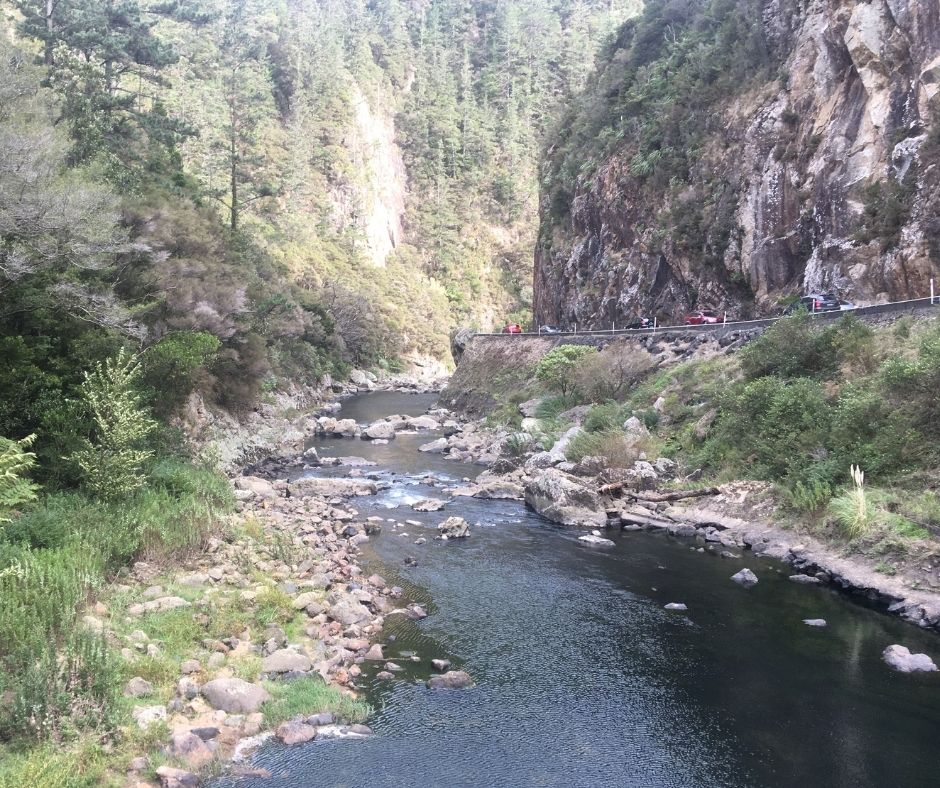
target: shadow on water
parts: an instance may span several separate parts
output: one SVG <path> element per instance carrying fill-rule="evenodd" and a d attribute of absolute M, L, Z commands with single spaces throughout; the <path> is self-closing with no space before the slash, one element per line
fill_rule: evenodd
<path fill-rule="evenodd" d="M 388 527 L 366 547 L 365 568 L 403 586 L 411 600 L 428 603 L 431 616 L 420 623 L 391 616 L 383 633 L 386 655 L 406 669 L 391 683 L 373 678 L 382 665 L 365 665 L 365 696 L 376 709 L 371 740 L 316 743 L 293 748 L 270 743 L 254 760 L 274 774 L 272 780 L 238 780 L 237 785 L 354 787 L 451 786 L 923 786 L 938 784 L 932 747 L 940 725 L 940 683 L 936 677 L 893 674 L 880 660 L 881 649 L 895 641 L 936 655 L 940 642 L 905 623 L 852 603 L 833 591 L 790 584 L 784 566 L 749 555 L 731 560 L 695 553 L 690 542 L 643 532 L 614 534 L 615 548 L 599 551 L 580 544 L 574 533 L 551 526 L 516 503 L 457 499 L 441 513 L 417 514 L 407 506 L 412 499 L 442 494 L 414 477 L 397 476 L 391 488 L 358 509 L 363 514 L 419 521 L 421 526 Z M 373 454 L 382 467 L 397 474 L 446 473 L 451 479 L 469 475 L 470 467 L 422 455 L 406 435 Z M 434 658 L 447 657 L 474 677 L 476 686 L 464 691 L 429 691 L 423 684 Z M 471 539 L 441 543 L 431 537 L 438 521 L 457 513 L 473 524 Z M 747 590 L 728 580 L 742 566 L 752 567 L 761 581 Z M 669 613 L 662 605 L 674 601 L 687 603 L 688 613 Z M 803 618 L 826 618 L 827 629 L 807 628 Z M 417 557 L 417 567 L 404 568 L 404 556 Z M 380 407 L 383 398 L 375 394 L 368 407 Z"/>

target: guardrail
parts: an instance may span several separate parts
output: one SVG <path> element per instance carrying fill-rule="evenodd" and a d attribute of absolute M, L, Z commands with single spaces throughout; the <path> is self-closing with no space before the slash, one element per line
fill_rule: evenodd
<path fill-rule="evenodd" d="M 715 324 L 691 325 L 669 325 L 643 329 L 600 329 L 576 331 L 564 331 L 551 333 L 525 332 L 514 334 L 480 332 L 474 336 L 513 338 L 514 337 L 540 337 L 607 336 L 647 336 L 669 331 L 698 332 L 704 333 L 745 330 L 770 326 L 785 316 L 744 321 L 727 321 Z M 940 295 L 935 296 L 930 297 L 875 305 L 845 310 L 810 313 L 812 318 L 823 321 L 836 319 L 847 314 L 863 316 L 883 314 L 889 314 L 922 308 L 940 308 Z"/>

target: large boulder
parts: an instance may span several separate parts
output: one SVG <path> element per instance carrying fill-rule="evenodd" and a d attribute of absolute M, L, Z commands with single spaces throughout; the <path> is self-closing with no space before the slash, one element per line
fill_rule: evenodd
<path fill-rule="evenodd" d="M 238 477 L 234 481 L 234 485 L 236 489 L 246 491 L 261 499 L 273 499 L 279 496 L 273 485 L 268 480 L 253 476 Z"/>
<path fill-rule="evenodd" d="M 408 426 L 412 429 L 426 431 L 435 431 L 441 428 L 440 422 L 430 416 L 423 416 L 411 417 L 407 419 Z"/>
<path fill-rule="evenodd" d="M 541 515 L 554 522 L 570 526 L 596 528 L 605 527 L 607 519 L 603 504 L 597 492 L 581 483 L 578 479 L 556 469 L 546 469 L 526 483 L 524 487 L 525 500 L 528 506 Z"/>
<path fill-rule="evenodd" d="M 424 453 L 439 454 L 447 450 L 449 445 L 447 438 L 440 438 L 420 446 L 419 447 L 419 451 Z"/>
<path fill-rule="evenodd" d="M 470 536 L 470 529 L 468 524 L 463 518 L 457 517 L 451 517 L 438 525 L 438 530 L 441 537 L 449 539 L 465 538 Z"/>
<path fill-rule="evenodd" d="M 394 438 L 396 434 L 395 424 L 386 421 L 380 421 L 374 423 L 361 432 L 363 439 L 376 440 L 390 440 Z"/>
<path fill-rule="evenodd" d="M 216 679 L 208 682 L 201 687 L 201 693 L 206 700 L 213 708 L 224 711 L 230 714 L 250 714 L 258 711 L 263 703 L 271 699 L 269 693 L 261 686 L 234 677 Z"/>
<path fill-rule="evenodd" d="M 903 673 L 920 672 L 933 672 L 938 670 L 937 666 L 927 654 L 917 653 L 911 653 L 909 649 L 895 643 L 884 650 L 882 656 L 885 662 L 893 669 Z"/>
<path fill-rule="evenodd" d="M 446 505 L 445 501 L 438 499 L 429 499 L 420 500 L 412 504 L 411 507 L 414 511 L 421 512 L 434 512 L 442 510 Z"/>
<path fill-rule="evenodd" d="M 328 616 L 344 626 L 349 626 L 362 623 L 369 620 L 371 617 L 370 611 L 361 603 L 356 599 L 350 596 L 341 596 L 333 602 L 328 612 Z"/>
<path fill-rule="evenodd" d="M 753 571 L 747 568 L 743 568 L 732 576 L 731 580 L 745 587 L 751 587 L 755 585 L 759 582 L 758 578 Z"/>
<path fill-rule="evenodd" d="M 487 500 L 522 500 L 524 497 L 524 490 L 522 485 L 516 482 L 504 479 L 481 482 L 472 496 L 476 498 Z"/>
<path fill-rule="evenodd" d="M 550 457 L 554 463 L 562 462 L 567 459 L 566 453 L 570 444 L 578 434 L 582 431 L 581 427 L 576 425 L 567 430 L 555 443 L 549 452 Z"/>
<path fill-rule="evenodd" d="M 360 430 L 358 425 L 354 419 L 344 419 L 340 420 L 335 420 L 332 429 L 332 435 L 342 437 L 353 437 L 359 434 Z"/>
<path fill-rule="evenodd" d="M 308 742 L 314 739 L 317 733 L 317 728 L 300 720 L 293 720 L 281 724 L 276 731 L 276 735 L 279 740 L 285 744 L 290 746 Z"/>
<path fill-rule="evenodd" d="M 190 731 L 172 733 L 168 749 L 168 754 L 175 758 L 185 761 L 191 768 L 198 769 L 204 766 L 213 759 L 213 752 L 200 737 Z"/>
<path fill-rule="evenodd" d="M 309 477 L 296 480 L 291 485 L 292 493 L 301 497 L 314 495 L 327 498 L 342 497 L 365 496 L 374 495 L 379 491 L 375 482 L 363 479 L 349 479 Z"/>
<path fill-rule="evenodd" d="M 284 648 L 275 651 L 262 660 L 262 671 L 266 673 L 277 673 L 306 672 L 312 669 L 312 663 L 309 657 L 291 649 Z"/>

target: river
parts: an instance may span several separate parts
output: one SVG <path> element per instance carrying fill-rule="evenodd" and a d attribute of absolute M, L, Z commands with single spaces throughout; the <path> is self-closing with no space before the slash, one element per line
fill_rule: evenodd
<path fill-rule="evenodd" d="M 371 739 L 318 742 L 292 748 L 269 742 L 253 760 L 274 774 L 269 780 L 241 779 L 238 786 L 318 786 L 336 788 L 491 786 L 917 786 L 940 785 L 933 748 L 940 733 L 940 676 L 895 674 L 880 659 L 881 650 L 895 642 L 937 656 L 940 643 L 935 636 L 827 589 L 791 584 L 786 566 L 747 553 L 739 560 L 699 554 L 693 542 L 645 532 L 613 533 L 614 548 L 600 550 L 582 545 L 574 532 L 555 527 L 515 503 L 458 498 L 440 513 L 416 514 L 408 505 L 421 497 L 445 497 L 427 478 L 458 480 L 480 470 L 416 451 L 430 437 L 402 436 L 382 447 L 363 441 L 318 440 L 321 455 L 359 455 L 377 461 L 392 485 L 375 499 L 354 501 L 361 515 L 420 521 L 422 526 L 387 527 L 365 547 L 364 568 L 404 587 L 408 600 L 426 603 L 431 615 L 422 622 L 391 616 L 383 634 L 386 655 L 406 669 L 390 682 L 373 678 L 383 664 L 365 665 L 364 696 L 374 707 Z M 423 413 L 434 398 L 387 393 L 347 400 L 342 415 L 366 422 L 391 413 Z M 445 657 L 474 676 L 475 687 L 463 691 L 427 690 L 430 658 Z M 444 542 L 432 539 L 435 525 L 452 513 L 464 517 L 473 527 L 470 539 Z M 759 585 L 745 590 L 728 579 L 744 565 L 758 573 Z M 688 613 L 673 613 L 662 608 L 669 601 L 688 604 Z M 826 618 L 827 628 L 806 627 L 805 618 Z M 418 566 L 405 567 L 405 556 L 416 557 Z"/>

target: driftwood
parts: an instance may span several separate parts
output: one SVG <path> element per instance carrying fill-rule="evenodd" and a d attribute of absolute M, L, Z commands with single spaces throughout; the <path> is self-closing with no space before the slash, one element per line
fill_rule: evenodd
<path fill-rule="evenodd" d="M 628 497 L 636 500 L 656 503 L 716 495 L 721 491 L 716 487 L 711 487 L 694 490 L 674 491 L 662 493 L 646 492 L 625 489 L 629 483 L 629 480 L 606 485 L 599 488 L 598 493 L 602 495 L 617 492 L 621 492 Z"/>

